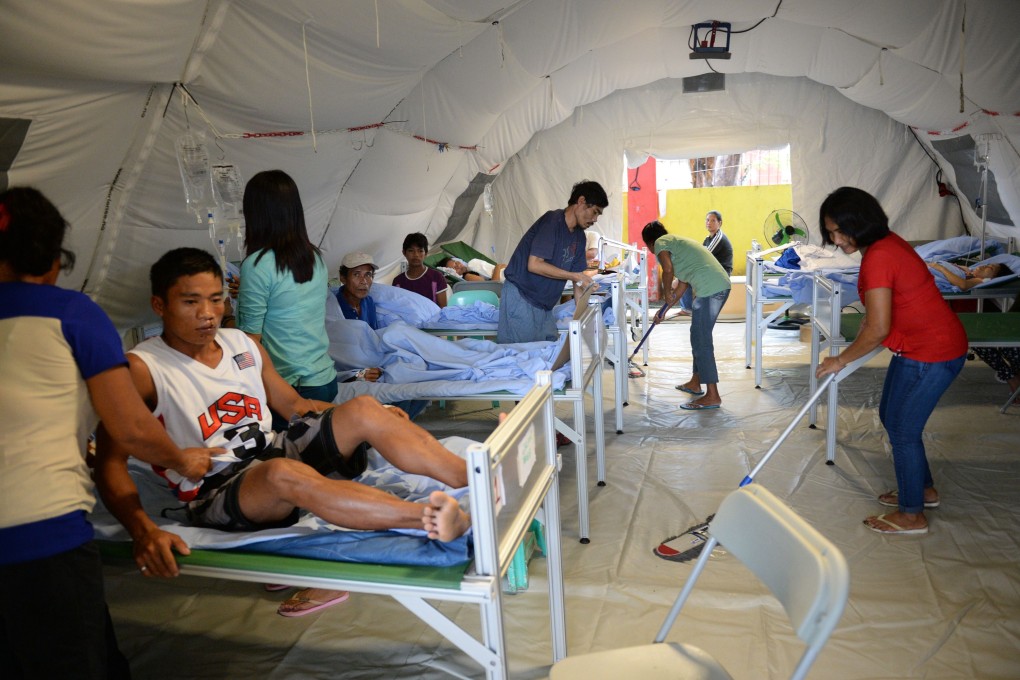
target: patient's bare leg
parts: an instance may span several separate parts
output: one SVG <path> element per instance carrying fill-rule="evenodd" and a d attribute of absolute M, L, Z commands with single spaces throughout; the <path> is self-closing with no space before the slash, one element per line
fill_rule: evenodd
<path fill-rule="evenodd" d="M 445 448 L 428 432 L 408 419 L 396 415 L 384 407 L 373 397 L 359 396 L 333 408 L 332 420 L 334 435 L 341 452 L 347 454 L 365 440 L 378 451 L 385 459 L 403 471 L 428 476 L 455 488 L 467 486 L 467 470 L 465 461 Z"/>
<path fill-rule="evenodd" d="M 430 538 L 445 542 L 450 541 L 464 534 L 470 526 L 470 518 L 460 507 L 455 499 L 442 491 L 435 491 L 430 494 L 429 502 L 425 507 L 422 523 Z"/>
<path fill-rule="evenodd" d="M 278 458 L 251 467 L 245 475 L 240 488 L 240 509 L 248 520 L 255 523 L 267 523 L 283 519 L 296 507 L 306 509 L 326 521 L 346 528 L 368 530 L 381 530 L 401 528 L 421 529 L 426 520 L 426 512 L 433 508 L 428 504 L 405 501 L 387 492 L 356 482 L 325 478 L 308 465 L 298 461 Z M 469 522 L 451 516 L 451 508 L 441 508 L 442 521 L 438 521 L 436 536 L 450 536 L 454 539 L 465 531 Z"/>

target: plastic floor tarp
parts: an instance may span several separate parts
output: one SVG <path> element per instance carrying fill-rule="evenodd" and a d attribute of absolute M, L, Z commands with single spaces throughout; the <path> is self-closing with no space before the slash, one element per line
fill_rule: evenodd
<path fill-rule="evenodd" d="M 927 536 L 883 537 L 864 529 L 862 518 L 883 511 L 873 497 L 895 486 L 888 444 L 877 415 L 887 353 L 842 382 L 836 466 L 824 465 L 824 409 L 818 430 L 798 427 L 757 478 L 839 546 L 850 564 L 851 590 L 845 613 L 810 675 L 813 679 L 1020 678 L 1020 437 L 1020 406 L 999 414 L 1007 390 L 981 361 L 969 361 L 930 419 L 924 439 L 943 505 L 928 513 L 931 531 Z M 716 331 L 723 409 L 690 414 L 676 408 L 687 397 L 673 388 L 691 374 L 687 323 L 671 320 L 653 331 L 646 377 L 631 380 L 623 435 L 613 434 L 612 389 L 606 389 L 608 487 L 590 489 L 591 545 L 578 544 L 572 453 L 565 447 L 562 484 L 568 652 L 573 653 L 650 642 L 692 565 L 666 562 L 651 554 L 657 542 L 707 517 L 752 468 L 807 399 L 808 345 L 791 334 L 765 334 L 765 381 L 758 391 L 744 362 L 743 323 L 721 323 Z M 284 619 L 274 611 L 288 593 L 266 593 L 259 585 L 193 577 L 155 583 L 123 565 L 107 565 L 107 595 L 123 651 L 130 657 L 135 678 L 461 678 L 482 676 L 479 666 L 388 597 L 354 594 L 348 602 L 304 618 Z M 778 605 L 740 564 L 718 549 L 669 638 L 699 645 L 720 659 L 736 678 L 787 678 L 803 649 Z M 545 678 L 551 659 L 544 559 L 531 561 L 529 591 L 503 597 L 511 678 Z M 419 421 L 438 436 L 457 434 L 483 439 L 496 423 L 497 411 L 471 402 L 448 401 L 445 411 L 432 405 Z M 441 603 L 440 611 L 472 631 L 480 627 L 475 606 Z"/>

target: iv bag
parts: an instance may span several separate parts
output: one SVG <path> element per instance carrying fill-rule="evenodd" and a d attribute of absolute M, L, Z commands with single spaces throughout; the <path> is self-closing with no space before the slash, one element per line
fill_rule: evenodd
<path fill-rule="evenodd" d="M 244 186 L 240 172 L 236 165 L 230 164 L 213 164 L 211 168 L 211 178 L 215 199 L 222 212 L 223 220 L 240 219 L 242 209 Z"/>
<path fill-rule="evenodd" d="M 244 181 L 236 164 L 219 163 L 211 166 L 211 179 L 214 197 L 217 205 L 219 216 L 217 232 L 222 239 L 228 244 L 233 240 L 237 245 L 239 259 L 243 257 L 242 239 Z"/>
<path fill-rule="evenodd" d="M 175 146 L 184 189 L 187 207 L 196 217 L 197 222 L 201 223 L 206 212 L 206 208 L 210 201 L 207 195 L 210 188 L 210 178 L 209 157 L 204 138 L 204 133 L 197 133 L 187 132 L 176 139 Z"/>
<path fill-rule="evenodd" d="M 494 207 L 491 183 L 485 185 L 483 192 L 483 203 L 484 209 L 488 216 L 492 218 Z"/>

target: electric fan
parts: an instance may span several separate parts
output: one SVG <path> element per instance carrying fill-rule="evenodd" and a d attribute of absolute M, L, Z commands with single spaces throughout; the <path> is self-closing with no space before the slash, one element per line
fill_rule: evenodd
<path fill-rule="evenodd" d="M 782 246 L 793 242 L 810 243 L 810 232 L 803 218 L 791 210 L 779 209 L 773 211 L 766 217 L 763 227 L 763 234 L 767 242 L 773 246 Z"/>
<path fill-rule="evenodd" d="M 767 242 L 779 250 L 786 246 L 796 243 L 806 244 L 810 242 L 810 230 L 802 217 L 791 210 L 783 209 L 773 210 L 766 218 L 763 227 L 763 234 Z M 767 328 L 778 331 L 799 332 L 801 325 L 807 322 L 808 318 L 792 318 L 788 307 L 782 319 L 769 323 Z"/>

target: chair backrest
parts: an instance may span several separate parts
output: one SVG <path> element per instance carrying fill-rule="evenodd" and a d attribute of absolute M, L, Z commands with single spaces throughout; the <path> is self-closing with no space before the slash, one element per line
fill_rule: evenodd
<path fill-rule="evenodd" d="M 467 290 L 461 291 L 455 290 L 450 297 L 447 305 L 454 306 L 470 306 L 479 301 L 488 303 L 498 307 L 499 305 L 499 297 L 493 292 L 489 290 Z"/>
<path fill-rule="evenodd" d="M 497 297 L 502 293 L 502 281 L 460 281 L 453 284 L 453 293 L 472 290 L 484 290 L 493 292 Z"/>
<path fill-rule="evenodd" d="M 792 678 L 803 677 L 835 627 L 842 613 L 848 596 L 849 580 L 847 563 L 839 549 L 769 491 L 758 484 L 750 484 L 733 492 L 726 497 L 709 528 L 711 535 L 730 553 L 750 569 L 772 592 L 784 607 L 798 636 L 808 645 Z"/>

